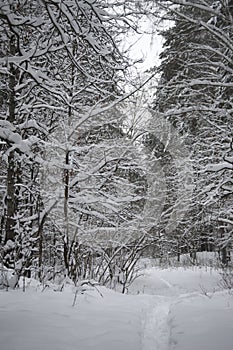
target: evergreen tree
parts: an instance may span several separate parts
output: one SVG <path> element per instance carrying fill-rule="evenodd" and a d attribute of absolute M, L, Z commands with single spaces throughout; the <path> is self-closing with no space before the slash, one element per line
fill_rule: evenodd
<path fill-rule="evenodd" d="M 216 245 L 216 239 L 221 233 L 221 225 L 219 221 L 220 212 L 226 210 L 226 206 L 222 202 L 220 211 L 216 189 L 212 183 L 217 181 L 218 174 L 207 175 L 203 170 L 210 162 L 220 162 L 229 145 L 230 138 L 229 127 L 231 123 L 231 115 L 226 108 L 227 100 L 220 92 L 223 86 L 230 88 L 231 83 L 224 84 L 225 75 L 230 76 L 227 72 L 231 71 L 230 60 L 227 59 L 231 45 L 231 33 L 232 29 L 231 8 L 230 2 L 221 3 L 202 1 L 189 2 L 177 1 L 161 2 L 174 24 L 163 33 L 165 40 L 165 49 L 161 55 L 162 60 L 161 69 L 161 77 L 154 108 L 157 114 L 169 121 L 179 132 L 185 146 L 189 151 L 193 169 L 193 175 L 195 186 L 192 203 L 189 207 L 189 220 L 179 224 L 179 237 L 182 237 L 183 244 L 189 251 L 211 247 L 214 238 Z M 173 176 L 173 182 L 178 178 Z M 205 244 L 206 236 L 209 237 Z"/>

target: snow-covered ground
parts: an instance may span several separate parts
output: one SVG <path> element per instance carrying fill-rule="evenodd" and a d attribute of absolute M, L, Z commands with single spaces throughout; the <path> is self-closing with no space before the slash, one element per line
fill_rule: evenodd
<path fill-rule="evenodd" d="M 87 286 L 85 291 L 77 293 L 74 287 L 67 285 L 62 292 L 47 288 L 43 289 L 33 281 L 24 293 L 22 289 L 5 291 L 0 290 L 0 350 L 7 350 L 153 350 L 233 350 L 233 297 L 221 289 L 219 273 L 212 269 L 204 268 L 175 268 L 163 269 L 156 267 L 147 267 L 131 286 L 127 296 L 100 286 Z"/>

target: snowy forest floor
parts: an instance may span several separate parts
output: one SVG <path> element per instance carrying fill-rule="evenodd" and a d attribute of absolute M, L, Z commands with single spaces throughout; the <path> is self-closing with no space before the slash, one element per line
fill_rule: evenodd
<path fill-rule="evenodd" d="M 219 272 L 213 269 L 201 267 L 183 268 L 169 268 L 165 269 L 149 266 L 144 268 L 140 275 L 130 287 L 127 296 L 100 286 L 94 287 L 88 286 L 83 293 L 75 293 L 77 289 L 68 285 L 61 292 L 48 288 L 43 289 L 33 281 L 28 280 L 25 293 L 21 289 L 5 291 L 0 290 L 0 350 L 135 350 L 232 350 L 233 338 L 233 297 L 221 287 Z"/>

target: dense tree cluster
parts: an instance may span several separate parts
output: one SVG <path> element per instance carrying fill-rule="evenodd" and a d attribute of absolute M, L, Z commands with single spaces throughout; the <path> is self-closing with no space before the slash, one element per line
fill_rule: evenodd
<path fill-rule="evenodd" d="M 168 121 L 179 133 L 185 149 L 188 150 L 189 156 L 187 160 L 192 174 L 193 186 L 191 201 L 185 215 L 177 224 L 172 238 L 173 250 L 178 253 L 188 251 L 192 253 L 201 249 L 221 249 L 223 263 L 227 262 L 227 251 L 231 249 L 232 231 L 232 181 L 231 174 L 228 169 L 232 169 L 232 83 L 232 38 L 233 22 L 232 1 L 197 1 L 161 1 L 161 8 L 166 12 L 165 17 L 171 21 L 170 27 L 162 32 L 164 39 L 164 49 L 161 55 L 162 62 L 160 68 L 161 77 L 153 108 L 153 115 L 152 126 L 161 117 Z M 172 193 L 176 193 L 174 183 L 179 181 L 178 176 L 179 172 L 175 166 L 174 161 L 164 150 L 164 145 L 159 154 L 156 150 L 161 141 L 148 135 L 147 140 L 151 145 L 156 157 L 160 157 L 160 162 L 164 162 L 169 170 L 166 175 L 167 180 L 170 184 L 171 190 L 167 205 L 170 210 L 170 217 L 180 199 L 172 197 Z M 163 237 L 170 241 L 169 233 L 163 233 Z M 166 142 L 170 143 L 169 134 Z M 164 213 L 168 210 L 165 204 Z"/>
<path fill-rule="evenodd" d="M 139 208 L 143 207 L 143 199 L 146 189 L 145 175 L 140 162 L 140 154 L 123 130 L 122 114 L 115 105 L 125 98 L 124 85 L 132 62 L 119 48 L 122 37 L 129 30 L 137 30 L 137 25 L 133 25 L 135 15 L 142 16 L 142 11 L 136 8 L 132 1 L 116 6 L 112 2 L 85 0 L 80 1 L 32 0 L 15 2 L 9 0 L 0 3 L 0 43 L 1 83 L 0 87 L 1 109 L 0 129 L 1 149 L 1 260 L 4 266 L 15 269 L 19 276 L 34 270 L 41 280 L 49 273 L 54 276 L 58 271 L 76 281 L 79 277 L 86 278 L 114 278 L 110 266 L 122 257 L 122 262 L 117 273 L 126 270 L 123 250 L 131 252 L 134 245 L 136 256 L 143 246 L 138 230 L 140 219 Z"/>

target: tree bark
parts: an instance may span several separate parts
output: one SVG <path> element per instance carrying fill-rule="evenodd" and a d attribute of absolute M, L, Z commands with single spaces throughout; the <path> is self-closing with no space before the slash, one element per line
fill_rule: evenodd
<path fill-rule="evenodd" d="M 6 229 L 5 238 L 5 243 L 9 240 L 14 240 L 15 236 L 15 213 L 16 209 L 15 186 L 15 178 L 16 174 L 15 167 L 16 169 L 15 158 L 15 151 L 10 151 L 8 158 L 7 179 L 7 184 L 6 207 L 6 222 L 5 231 Z M 13 124 L 15 122 L 16 116 L 15 108 L 16 108 L 15 94 L 16 76 L 17 72 L 12 63 L 10 66 L 9 85 L 9 109 L 8 121 Z M 10 53 L 13 57 L 16 53 L 16 48 L 15 37 L 13 34 L 10 39 Z"/>

